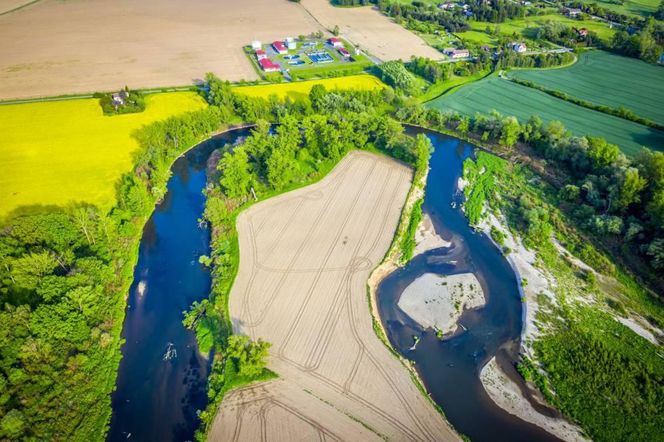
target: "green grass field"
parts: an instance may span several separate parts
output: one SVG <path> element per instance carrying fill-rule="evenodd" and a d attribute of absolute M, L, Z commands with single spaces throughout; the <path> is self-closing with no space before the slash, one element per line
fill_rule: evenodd
<path fill-rule="evenodd" d="M 205 106 L 204 100 L 193 92 L 174 92 L 146 96 L 146 110 L 142 113 L 113 116 L 104 116 L 96 98 L 22 104 L 0 105 L 0 156 L 0 217 L 21 206 L 32 205 L 63 205 L 75 202 L 88 202 L 108 209 L 115 201 L 115 184 L 122 173 L 132 169 L 132 153 L 138 148 L 138 144 L 132 137 L 133 131 L 146 124 L 183 112 L 199 109 Z"/>
<path fill-rule="evenodd" d="M 537 90 L 516 84 L 497 77 L 493 76 L 460 88 L 428 103 L 427 106 L 445 110 L 452 110 L 471 116 L 477 112 L 486 113 L 495 110 L 504 115 L 514 115 L 523 123 L 532 115 L 538 115 L 546 122 L 559 119 L 573 134 L 600 136 L 617 145 L 627 154 L 634 155 L 643 145 L 656 150 L 664 151 L 664 133 L 623 119 L 584 108 L 558 99 Z"/>
<path fill-rule="evenodd" d="M 512 77 L 530 81 L 547 88 L 563 92 L 575 97 L 600 105 L 604 105 L 616 108 L 623 107 L 631 110 L 639 115 L 664 125 L 664 68 L 635 59 L 620 56 L 601 51 L 593 51 L 582 54 L 578 62 L 568 68 L 548 70 L 519 70 L 508 73 Z"/>
<path fill-rule="evenodd" d="M 626 0 L 620 4 L 617 0 L 610 1 L 602 0 L 582 0 L 580 1 L 587 4 L 596 3 L 602 7 L 618 13 L 629 15 L 647 16 L 652 14 L 657 8 L 661 0 Z"/>
<path fill-rule="evenodd" d="M 328 90 L 341 89 L 354 89 L 371 90 L 383 88 L 384 84 L 377 78 L 371 75 L 356 75 L 352 76 L 298 82 L 251 86 L 240 86 L 235 88 L 234 91 L 240 94 L 253 97 L 259 97 L 266 98 L 271 95 L 275 95 L 282 99 L 288 97 L 294 100 L 305 98 L 307 97 L 312 87 L 317 84 L 323 84 Z"/>
<path fill-rule="evenodd" d="M 497 26 L 501 35 L 511 35 L 516 33 L 526 39 L 533 40 L 540 25 L 547 21 L 554 21 L 565 24 L 570 27 L 582 28 L 584 27 L 597 33 L 599 37 L 605 40 L 610 40 L 616 31 L 608 27 L 605 23 L 593 20 L 579 20 L 573 19 L 557 14 L 550 14 L 539 16 L 530 16 L 522 18 L 510 20 L 500 24 L 478 21 L 469 21 L 472 31 L 463 32 L 456 34 L 461 38 L 467 39 L 482 44 L 490 44 L 494 39 L 489 35 L 484 32 L 488 26 L 493 31 Z"/>

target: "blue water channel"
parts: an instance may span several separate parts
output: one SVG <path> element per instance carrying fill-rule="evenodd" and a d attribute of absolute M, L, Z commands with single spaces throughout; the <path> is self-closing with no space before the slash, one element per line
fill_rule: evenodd
<path fill-rule="evenodd" d="M 378 289 L 379 310 L 392 344 L 405 356 L 413 360 L 428 390 L 454 426 L 473 440 L 510 441 L 555 440 L 549 434 L 508 414 L 493 404 L 479 382 L 478 371 L 496 353 L 509 369 L 516 355 L 519 343 L 522 310 L 515 277 L 507 262 L 487 237 L 471 230 L 463 213 L 450 204 L 461 200 L 456 191 L 456 181 L 461 173 L 463 160 L 473 154 L 473 147 L 450 137 L 428 134 L 435 146 L 423 208 L 432 218 L 437 231 L 454 244 L 451 248 L 435 250 L 420 256 L 385 279 Z M 218 136 L 200 144 L 176 161 L 164 201 L 158 205 L 144 229 L 139 258 L 129 296 L 122 335 L 125 339 L 115 392 L 112 397 L 113 412 L 108 441 L 191 441 L 199 422 L 197 413 L 207 405 L 206 386 L 210 362 L 197 351 L 194 334 L 182 326 L 183 313 L 195 301 L 206 298 L 210 291 L 210 273 L 198 261 L 199 256 L 209 253 L 210 232 L 199 222 L 205 206 L 206 164 L 213 151 L 247 134 L 244 129 Z M 460 321 L 467 330 L 450 339 L 440 341 L 431 330 L 422 330 L 397 308 L 398 297 L 408 284 L 425 272 L 448 274 L 472 270 L 479 279 L 488 301 L 484 308 L 465 313 Z M 414 334 L 422 337 L 415 350 L 410 350 Z"/>
<path fill-rule="evenodd" d="M 457 181 L 462 173 L 463 161 L 474 154 L 474 146 L 444 135 L 425 132 L 434 146 L 423 206 L 423 211 L 431 216 L 436 231 L 453 244 L 449 247 L 433 250 L 415 258 L 404 267 L 389 275 L 380 285 L 377 292 L 380 315 L 392 345 L 405 357 L 415 362 L 416 369 L 435 402 L 442 408 L 447 418 L 457 430 L 474 441 L 545 441 L 557 439 L 543 430 L 519 419 L 497 407 L 488 396 L 479 379 L 481 368 L 495 355 L 502 368 L 516 380 L 513 362 L 517 357 L 522 327 L 522 306 L 515 274 L 506 259 L 486 235 L 476 232 L 469 227 L 467 219 L 460 208 L 463 196 L 457 189 Z M 397 307 L 400 295 L 408 285 L 424 273 L 448 274 L 473 272 L 481 283 L 487 302 L 483 308 L 465 312 L 459 321 L 464 329 L 450 338 L 439 340 L 432 329 L 424 330 Z M 419 336 L 420 340 L 413 351 L 413 336 Z M 547 414 L 553 410 L 541 409 Z"/>
<path fill-rule="evenodd" d="M 191 440 L 198 425 L 198 411 L 204 409 L 207 403 L 207 379 L 210 362 L 198 352 L 194 334 L 182 325 L 183 314 L 194 302 L 209 297 L 211 282 L 209 271 L 198 262 L 199 256 L 209 253 L 210 233 L 206 226 L 199 223 L 205 207 L 206 163 L 212 152 L 241 136 L 246 135 L 246 131 L 238 130 L 201 143 L 175 162 L 165 198 L 156 208 L 144 229 L 133 285 L 130 290 L 122 335 L 126 341 L 122 348 L 122 358 L 119 369 L 116 390 L 112 397 L 113 412 L 108 441 L 180 441 Z"/>

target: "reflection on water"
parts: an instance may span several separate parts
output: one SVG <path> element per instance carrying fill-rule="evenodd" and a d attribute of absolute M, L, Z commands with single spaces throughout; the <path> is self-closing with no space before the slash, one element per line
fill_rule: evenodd
<path fill-rule="evenodd" d="M 380 285 L 377 292 L 379 311 L 390 341 L 401 354 L 413 361 L 427 389 L 455 428 L 475 441 L 512 441 L 557 440 L 554 436 L 505 412 L 494 404 L 485 391 L 479 379 L 480 370 L 494 355 L 499 354 L 500 360 L 513 361 L 517 355 L 522 324 L 522 308 L 516 278 L 507 261 L 486 236 L 472 230 L 460 208 L 462 196 L 456 189 L 457 179 L 461 176 L 463 160 L 472 155 L 474 147 L 456 139 L 442 135 L 427 133 L 435 148 L 431 161 L 423 210 L 431 216 L 436 230 L 445 239 L 451 242 L 451 246 L 430 251 L 415 258 L 404 267 L 389 275 Z M 438 339 L 433 330 L 423 330 L 397 307 L 399 297 L 406 287 L 425 272 L 446 275 L 473 272 L 480 282 L 487 302 L 482 308 L 465 312 L 459 320 L 461 332 L 442 340 Z M 413 336 L 421 338 L 413 350 Z"/>
<path fill-rule="evenodd" d="M 108 441 L 178 441 L 191 440 L 198 423 L 198 411 L 204 409 L 207 403 L 207 378 L 210 362 L 197 351 L 195 335 L 182 326 L 183 313 L 193 302 L 209 296 L 211 280 L 207 269 L 198 264 L 198 256 L 209 253 L 209 231 L 199 226 L 198 221 L 204 210 L 205 198 L 202 192 L 206 184 L 206 161 L 212 151 L 247 133 L 241 130 L 202 143 L 175 163 L 164 201 L 156 209 L 144 230 L 133 284 L 130 291 L 122 335 L 126 341 L 123 347 L 116 388 L 112 398 L 113 412 Z"/>

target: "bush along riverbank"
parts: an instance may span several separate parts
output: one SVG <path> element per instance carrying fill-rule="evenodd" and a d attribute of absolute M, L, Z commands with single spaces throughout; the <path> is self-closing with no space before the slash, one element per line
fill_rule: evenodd
<path fill-rule="evenodd" d="M 650 294 L 616 266 L 607 272 L 608 257 L 585 240 L 577 231 L 576 222 L 557 209 L 558 196 L 554 189 L 527 169 L 484 152 L 479 152 L 475 161 L 467 160 L 464 166 L 464 178 L 468 183 L 464 191 L 467 197 L 466 212 L 476 225 L 500 243 L 509 237 L 509 243 L 522 245 L 526 249 L 505 249 L 512 262 L 516 262 L 522 277 L 529 275 L 523 283 L 529 314 L 522 361 L 517 368 L 524 379 L 536 385 L 547 401 L 580 425 L 593 440 L 652 440 L 658 434 L 664 419 L 659 411 L 664 403 L 664 363 L 659 355 L 659 344 L 656 337 L 661 331 L 656 324 L 663 324 L 664 308 L 660 300 Z M 584 249 L 584 259 L 575 258 L 570 251 Z M 534 259 L 528 259 L 528 253 L 534 254 Z"/>
<path fill-rule="evenodd" d="M 220 126 L 222 119 L 218 109 L 208 108 L 147 126 L 136 133 L 141 146 L 134 169 L 124 174 L 117 186 L 117 205 L 107 213 L 93 206 L 81 205 L 69 207 L 33 207 L 8 216 L 3 222 L 0 234 L 0 339 L 3 344 L 0 348 L 0 439 L 7 440 L 103 440 L 111 416 L 110 395 L 114 388 L 120 358 L 122 321 L 124 317 L 126 295 L 132 282 L 143 227 L 154 207 L 164 194 L 172 162 L 183 152 Z"/>
<path fill-rule="evenodd" d="M 209 406 L 200 414 L 201 428 L 197 433 L 198 440 L 204 440 L 224 395 L 233 388 L 277 376 L 264 367 L 264 357 L 255 364 L 251 374 L 242 374 L 240 368 L 244 357 L 234 358 L 229 354 L 229 342 L 234 339 L 228 304 L 228 297 L 239 266 L 239 249 L 236 222 L 238 214 L 256 202 L 321 180 L 350 150 L 359 149 L 385 154 L 414 166 L 417 177 L 421 177 L 430 153 L 430 143 L 425 136 L 414 138 L 406 135 L 402 126 L 380 110 L 382 92 L 327 92 L 323 86 L 314 86 L 306 102 L 255 100 L 250 114 L 240 100 L 217 79 L 209 76 L 207 90 L 208 101 L 228 104 L 227 110 L 255 124 L 250 135 L 239 144 L 222 149 L 211 169 L 217 171 L 209 177 L 205 218 L 212 228 L 212 251 L 210 257 L 202 257 L 201 261 L 211 266 L 213 283 L 210 300 L 195 304 L 185 318 L 185 325 L 195 328 L 201 351 L 206 352 L 215 349 L 208 389 Z M 266 344 L 259 342 L 255 344 L 266 350 Z"/>

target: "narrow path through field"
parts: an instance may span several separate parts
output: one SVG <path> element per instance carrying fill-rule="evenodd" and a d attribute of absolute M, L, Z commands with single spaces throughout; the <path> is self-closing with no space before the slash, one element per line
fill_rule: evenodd
<path fill-rule="evenodd" d="M 231 293 L 230 312 L 236 332 L 267 340 L 273 344 L 269 367 L 280 375 L 279 380 L 234 391 L 224 399 L 210 434 L 212 440 L 280 440 L 458 440 L 443 418 L 417 389 L 407 371 L 374 335 L 366 294 L 366 279 L 390 245 L 412 177 L 409 169 L 393 160 L 364 152 L 352 152 L 321 182 L 258 204 L 238 217 L 241 254 L 240 269 Z"/>

